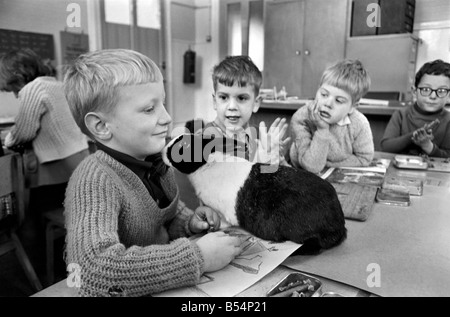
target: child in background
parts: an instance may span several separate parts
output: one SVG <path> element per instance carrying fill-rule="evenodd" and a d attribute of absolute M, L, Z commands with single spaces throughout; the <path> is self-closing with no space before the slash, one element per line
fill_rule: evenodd
<path fill-rule="evenodd" d="M 162 75 L 155 63 L 142 54 L 128 50 L 117 49 L 93 52 L 80 56 L 69 68 L 65 76 L 65 90 L 73 116 L 83 132 L 95 140 L 98 150 L 80 164 L 71 177 L 66 193 L 65 207 L 67 264 L 75 263 L 80 266 L 81 277 L 79 295 L 84 296 L 143 296 L 198 283 L 203 273 L 218 270 L 227 265 L 241 251 L 239 239 L 220 232 L 209 233 L 194 242 L 186 237 L 209 229 L 220 228 L 220 217 L 216 212 L 206 206 L 198 207 L 194 213 L 179 200 L 179 192 L 174 179 L 173 171 L 162 162 L 160 151 L 164 148 L 171 118 L 164 107 L 165 95 Z"/>
<path fill-rule="evenodd" d="M 249 56 L 229 56 L 214 67 L 212 76 L 214 89 L 213 100 L 215 109 L 217 113 L 216 119 L 206 125 L 202 132 L 205 136 L 212 135 L 219 137 L 227 137 L 236 139 L 245 145 L 245 153 L 237 153 L 237 156 L 241 156 L 253 162 L 279 164 L 288 165 L 284 157 L 284 148 L 291 138 L 282 139 L 287 131 L 288 125 L 285 119 L 276 119 L 267 132 L 264 122 L 259 124 L 259 140 L 257 130 L 249 125 L 252 114 L 257 112 L 260 106 L 261 100 L 259 93 L 262 82 L 262 74 Z"/>
<path fill-rule="evenodd" d="M 413 90 L 416 101 L 412 106 L 396 111 L 392 116 L 385 131 L 381 144 L 382 150 L 386 152 L 414 155 L 424 154 L 435 157 L 441 157 L 445 158 L 450 157 L 450 112 L 445 110 L 446 103 L 450 103 L 450 64 L 440 60 L 436 60 L 423 65 L 416 75 L 415 82 L 415 86 Z M 433 128 L 428 125 L 436 119 L 438 124 Z"/>
<path fill-rule="evenodd" d="M 374 147 L 371 129 L 367 118 L 356 109 L 359 101 L 368 91 L 370 86 L 370 78 L 360 61 L 354 60 L 344 60 L 327 69 L 323 75 L 314 101 L 296 111 L 291 120 L 291 129 L 293 141 L 290 150 L 291 163 L 298 168 L 303 168 L 314 173 L 319 173 L 326 167 L 345 167 L 368 166 L 372 161 L 374 154 Z"/>
<path fill-rule="evenodd" d="M 15 123 L 5 140 L 5 146 L 14 149 L 25 146 L 24 165 L 27 186 L 30 190 L 30 207 L 33 211 L 33 216 L 45 211 L 56 208 L 62 208 L 65 189 L 71 173 L 82 160 L 89 155 L 87 137 L 81 133 L 70 112 L 63 90 L 63 84 L 55 78 L 55 70 L 30 49 L 21 49 L 6 53 L 0 56 L 0 91 L 11 92 L 18 98 L 20 105 L 19 111 L 15 119 Z"/>

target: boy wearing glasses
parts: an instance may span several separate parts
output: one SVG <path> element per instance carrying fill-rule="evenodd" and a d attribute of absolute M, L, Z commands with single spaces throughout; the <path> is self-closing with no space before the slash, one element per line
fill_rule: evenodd
<path fill-rule="evenodd" d="M 450 64 L 440 60 L 436 60 L 423 65 L 416 75 L 415 82 L 413 89 L 416 101 L 412 106 L 399 110 L 393 114 L 386 128 L 381 144 L 382 150 L 386 152 L 414 155 L 424 154 L 434 157 L 441 157 L 445 158 L 450 157 L 450 112 L 445 109 L 445 105 L 450 102 L 449 91 L 450 93 Z"/>

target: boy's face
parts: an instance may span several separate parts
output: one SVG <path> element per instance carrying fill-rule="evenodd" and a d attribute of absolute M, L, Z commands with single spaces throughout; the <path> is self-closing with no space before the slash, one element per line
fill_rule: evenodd
<path fill-rule="evenodd" d="M 443 75 L 431 75 L 425 74 L 420 81 L 419 85 L 415 88 L 414 92 L 417 99 L 417 103 L 420 108 L 424 111 L 429 112 L 435 112 L 439 111 L 444 108 L 445 104 L 449 102 L 449 94 L 443 97 L 438 97 L 436 91 L 431 92 L 430 96 L 425 96 L 421 95 L 427 91 L 422 89 L 422 93 L 420 92 L 420 88 L 428 88 L 433 90 L 442 89 L 450 90 L 450 79 Z"/>
<path fill-rule="evenodd" d="M 319 108 L 319 114 L 322 119 L 326 122 L 331 125 L 339 122 L 354 110 L 353 109 L 352 96 L 343 90 L 333 86 L 327 84 L 323 84 L 318 90 L 316 96 L 317 104 Z"/>
<path fill-rule="evenodd" d="M 254 87 L 251 84 L 244 87 L 240 87 L 236 84 L 231 87 L 218 83 L 217 88 L 213 96 L 214 102 L 214 108 L 217 113 L 217 118 L 221 125 L 221 128 L 225 130 L 230 129 L 239 129 L 245 127 L 250 119 L 252 114 L 258 110 L 260 105 L 260 97 L 255 95 Z"/>
<path fill-rule="evenodd" d="M 157 82 L 145 84 L 128 86 L 118 88 L 119 99 L 115 108 L 114 112 L 107 115 L 106 123 L 112 134 L 111 143 L 106 144 L 115 150 L 131 156 L 139 160 L 144 160 L 147 156 L 159 153 L 165 146 L 168 133 L 168 129 L 172 119 L 167 112 L 164 105 L 165 97 L 164 87 L 162 82 Z"/>

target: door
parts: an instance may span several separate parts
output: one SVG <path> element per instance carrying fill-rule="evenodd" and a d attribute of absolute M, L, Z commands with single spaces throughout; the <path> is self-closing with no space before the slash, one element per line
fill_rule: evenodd
<path fill-rule="evenodd" d="M 257 67 L 262 71 L 264 66 L 264 0 L 220 0 L 220 18 L 219 25 L 220 29 L 219 50 L 220 60 L 229 55 L 249 55 Z"/>
<path fill-rule="evenodd" d="M 343 59 L 345 55 L 346 33 L 348 14 L 348 0 L 305 0 L 305 22 L 303 44 L 303 51 L 302 78 L 301 80 L 303 97 L 310 98 L 315 96 L 323 71 L 329 66 Z"/>
<path fill-rule="evenodd" d="M 285 85 L 288 95 L 303 96 L 302 83 L 302 74 L 303 70 L 302 59 L 302 52 L 304 32 L 304 15 L 305 1 L 266 1 L 265 6 L 265 48 L 263 82 L 263 88 L 270 88 L 276 87 L 278 91 Z"/>
<path fill-rule="evenodd" d="M 314 98 L 322 74 L 326 67 L 344 58 L 345 54 L 346 32 L 349 0 L 310 0 L 284 1 L 266 0 L 265 15 L 265 51 L 264 88 L 271 88 L 276 86 L 279 91 L 285 85 L 288 95 L 296 95 L 302 99 Z"/>

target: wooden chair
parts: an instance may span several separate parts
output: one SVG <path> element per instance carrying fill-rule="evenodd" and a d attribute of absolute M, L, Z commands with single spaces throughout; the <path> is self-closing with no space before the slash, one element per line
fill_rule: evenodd
<path fill-rule="evenodd" d="M 66 233 L 64 221 L 64 209 L 62 208 L 46 211 L 43 215 L 44 219 L 46 223 L 45 227 L 46 245 L 46 269 L 47 281 L 48 285 L 52 285 L 54 282 L 54 241 L 59 238 L 65 236 Z"/>
<path fill-rule="evenodd" d="M 2 201 L 0 221 L 0 238 L 3 237 L 5 239 L 0 239 L 0 256 L 1 256 L 11 251 L 15 251 L 17 257 L 29 281 L 36 291 L 42 290 L 42 286 L 16 232 L 23 222 L 25 215 L 25 190 L 23 168 L 23 164 L 21 155 L 17 153 L 4 155 L 0 157 L 0 195 Z"/>

